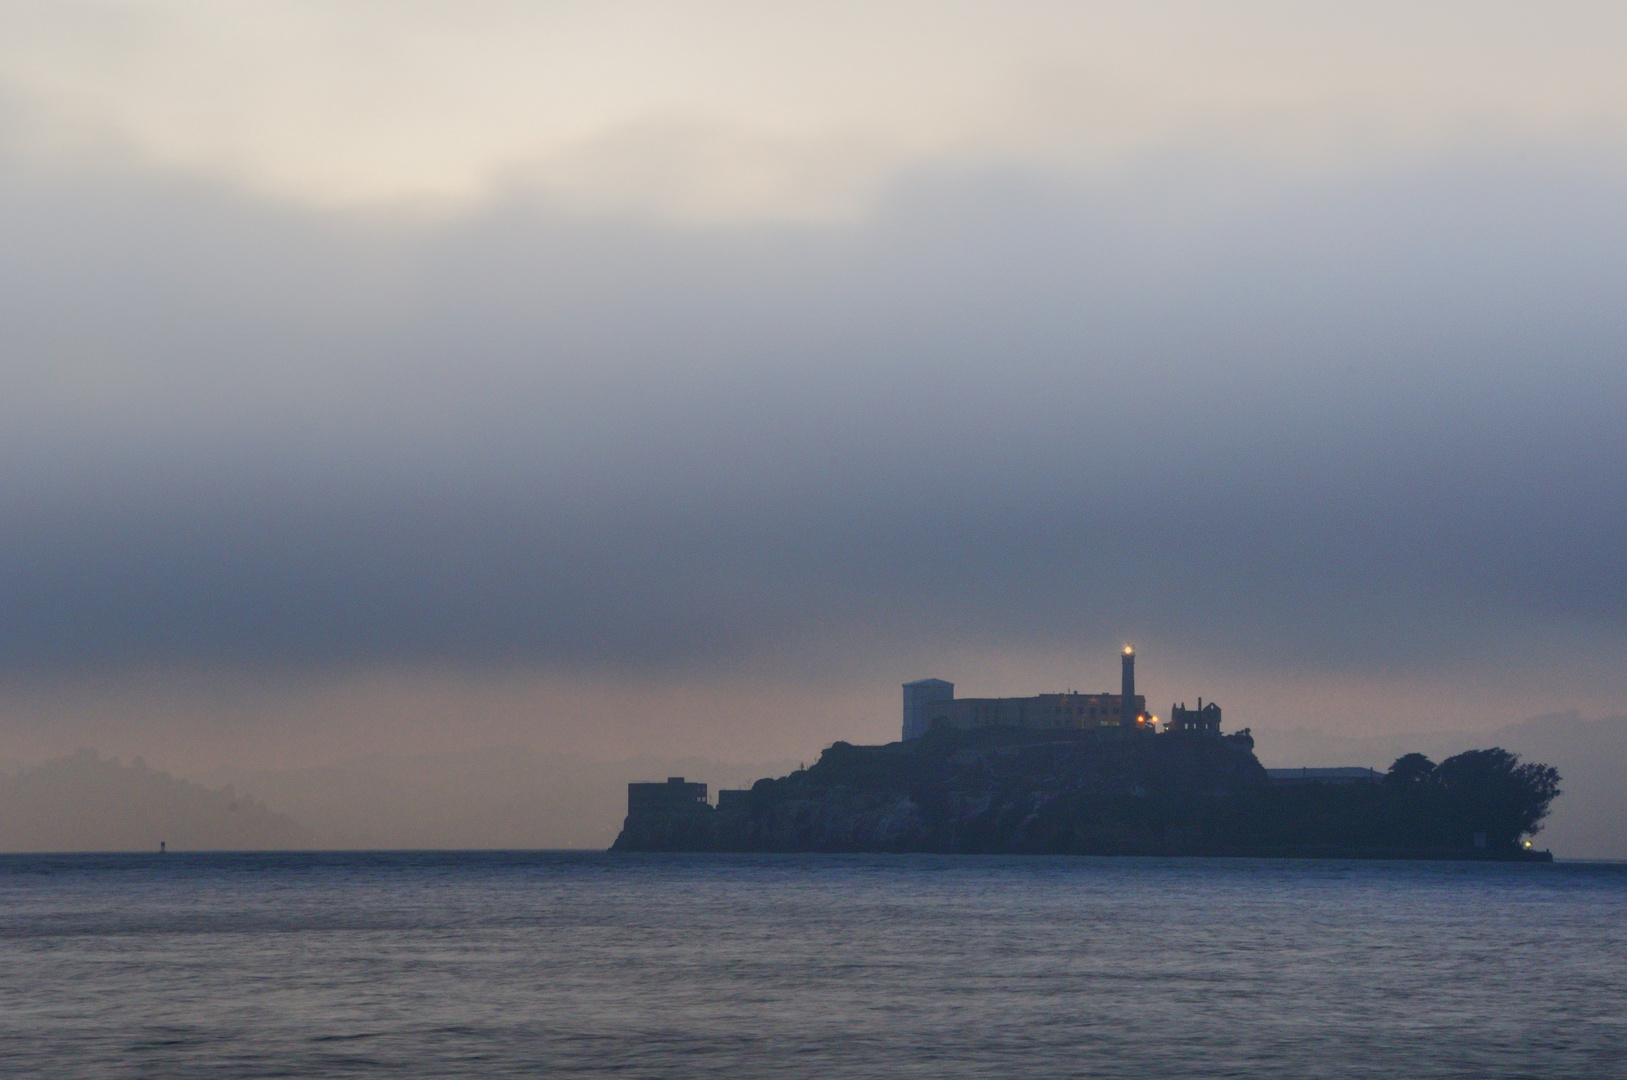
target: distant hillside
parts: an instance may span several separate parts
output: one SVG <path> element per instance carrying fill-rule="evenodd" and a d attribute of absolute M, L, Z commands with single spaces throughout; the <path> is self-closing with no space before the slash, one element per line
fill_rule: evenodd
<path fill-rule="evenodd" d="M 1351 738 L 1308 729 L 1289 730 L 1255 729 L 1257 755 L 1267 767 L 1364 765 L 1384 769 L 1404 752 L 1419 751 L 1437 760 L 1473 747 L 1497 745 L 1521 755 L 1523 759 L 1554 765 L 1562 775 L 1561 793 L 1538 841 L 1561 857 L 1627 859 L 1627 716 L 1587 720 L 1574 711 L 1537 717 L 1488 732 L 1443 732 Z"/>
<path fill-rule="evenodd" d="M 150 768 L 138 759 L 129 766 L 86 749 L 0 780 L 0 851 L 157 851 L 163 841 L 171 851 L 292 849 L 312 846 L 315 834 L 283 815 L 271 811 L 257 801 L 237 796 L 230 787 L 217 791 Z"/>
<path fill-rule="evenodd" d="M 627 783 L 681 775 L 717 787 L 744 787 L 763 776 L 783 774 L 796 766 L 794 762 L 727 764 L 700 758 L 674 759 L 643 757 L 613 762 L 514 746 L 438 754 L 370 756 L 325 766 L 286 770 L 220 771 L 208 777 L 213 782 L 226 782 L 315 828 L 320 847 L 453 849 L 464 848 L 608 848 L 620 829 L 626 812 Z"/>

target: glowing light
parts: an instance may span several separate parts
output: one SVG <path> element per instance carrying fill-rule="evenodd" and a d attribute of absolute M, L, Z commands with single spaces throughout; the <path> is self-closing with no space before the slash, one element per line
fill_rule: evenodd
<path fill-rule="evenodd" d="M 1129 646 L 1125 646 L 1123 652 L 1127 655 L 1133 655 L 1133 649 Z"/>

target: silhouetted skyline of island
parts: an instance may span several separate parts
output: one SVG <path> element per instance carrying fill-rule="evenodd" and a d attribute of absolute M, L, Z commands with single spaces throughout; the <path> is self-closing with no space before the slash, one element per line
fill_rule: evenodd
<path fill-rule="evenodd" d="M 1244 855 L 1552 859 L 1530 843 L 1560 791 L 1558 771 L 1497 747 L 1465 751 L 1437 764 L 1418 752 L 1400 756 L 1385 774 L 1362 768 L 1266 770 L 1257 759 L 1249 730 L 1222 735 L 1220 706 L 1177 707 L 1162 732 L 1134 692 L 1134 652 L 1125 647 L 1121 695 L 1060 694 L 1008 699 L 955 699 L 946 680 L 918 681 L 904 686 L 904 740 L 877 747 L 835 742 L 813 766 L 777 779 L 761 779 L 746 791 L 719 791 L 716 808 L 708 802 L 706 785 L 679 778 L 629 785 L 628 816 L 612 850 L 793 851 Z"/>

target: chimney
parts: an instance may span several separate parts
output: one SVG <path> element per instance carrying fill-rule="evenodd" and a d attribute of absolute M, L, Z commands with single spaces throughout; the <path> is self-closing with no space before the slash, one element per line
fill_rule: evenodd
<path fill-rule="evenodd" d="M 1133 648 L 1125 645 L 1122 657 L 1121 713 L 1120 722 L 1122 727 L 1131 727 L 1135 724 L 1136 716 L 1134 704 L 1135 688 L 1134 664 L 1135 660 Z"/>

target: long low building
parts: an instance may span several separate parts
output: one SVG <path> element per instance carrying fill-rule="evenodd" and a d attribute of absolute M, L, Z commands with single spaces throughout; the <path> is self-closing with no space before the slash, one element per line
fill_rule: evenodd
<path fill-rule="evenodd" d="M 647 814 L 709 807 L 708 788 L 705 783 L 689 782 L 683 777 L 669 777 L 665 783 L 629 783 L 628 788 L 628 814 Z"/>
<path fill-rule="evenodd" d="M 1024 697 L 994 698 L 955 698 L 953 683 L 942 679 L 923 679 L 903 685 L 903 739 L 924 736 L 936 722 L 963 729 L 997 726 L 1076 729 L 1139 726 L 1148 722 L 1145 697 L 1134 693 L 1134 652 L 1127 648 L 1122 656 L 1122 693 L 1050 693 Z"/>
<path fill-rule="evenodd" d="M 1341 785 L 1382 782 L 1385 774 L 1368 767 L 1312 767 L 1308 768 L 1271 768 L 1266 770 L 1270 783 L 1278 785 L 1323 783 Z"/>
<path fill-rule="evenodd" d="M 963 729 L 997 726 L 1032 728 L 1094 728 L 1121 725 L 1123 696 L 1118 694 L 1090 694 L 1069 692 L 1045 694 L 1018 698 L 973 698 L 945 699 L 933 703 L 925 711 L 925 725 L 918 732 L 923 735 L 934 723 L 941 722 Z M 1139 695 L 1131 698 L 1136 715 L 1145 715 L 1145 698 Z"/>

